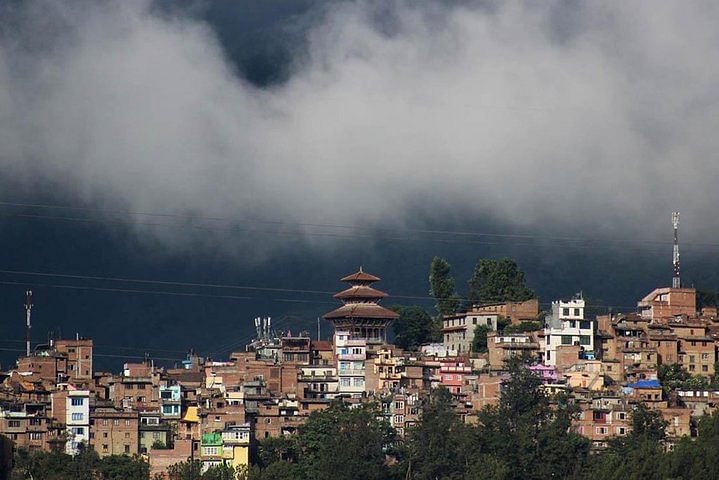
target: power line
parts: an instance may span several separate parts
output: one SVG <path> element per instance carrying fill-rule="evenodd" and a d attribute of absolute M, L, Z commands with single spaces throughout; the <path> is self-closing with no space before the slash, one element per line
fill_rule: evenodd
<path fill-rule="evenodd" d="M 93 347 L 102 347 L 116 349 L 121 349 L 146 352 L 153 351 L 173 353 L 188 353 L 189 349 L 185 350 L 165 349 L 158 348 L 152 347 L 137 347 L 121 346 L 110 344 L 100 344 L 93 342 Z M 25 340 L 9 339 L 0 339 L 0 342 L 15 343 L 25 343 Z"/>
<path fill-rule="evenodd" d="M 591 248 L 596 248 L 607 242 L 627 244 L 637 243 L 659 245 L 668 245 L 673 242 L 667 241 L 634 238 L 620 239 L 604 239 L 600 242 L 596 238 L 539 234 L 486 232 L 434 229 L 372 227 L 332 223 L 290 222 L 286 221 L 254 218 L 235 219 L 228 217 L 155 212 L 146 212 L 116 209 L 108 209 L 50 204 L 0 201 L 0 207 L 27 208 L 77 211 L 158 218 L 173 218 L 190 221 L 203 220 L 234 225 L 252 223 L 257 224 L 300 227 L 371 231 L 376 232 L 402 232 L 415 234 L 446 235 L 464 237 L 488 237 L 508 239 L 521 239 L 584 242 L 592 243 Z M 68 217 L 28 214 L 6 214 L 0 216 L 47 219 L 96 223 L 115 223 L 126 224 L 122 221 L 106 220 L 94 218 Z M 314 235 L 336 237 L 374 237 L 377 235 L 359 234 L 335 234 L 319 232 L 293 232 L 249 230 L 242 230 L 248 232 L 299 235 Z M 188 228 L 194 228 L 211 231 L 213 228 L 194 225 L 140 222 L 135 222 L 143 225 Z M 719 243 L 686 243 L 694 246 L 719 247 Z M 415 237 L 390 238 L 392 240 L 415 240 Z M 422 240 L 443 241 L 447 239 L 424 239 Z"/>
<path fill-rule="evenodd" d="M 147 358 L 146 356 L 128 355 L 122 355 L 102 354 L 93 352 L 93 357 L 118 358 L 124 359 L 125 358 L 135 358 L 142 359 Z M 156 360 L 175 361 L 182 361 L 186 358 L 174 358 L 162 357 L 150 356 L 151 358 Z M 16 352 L 20 352 L 24 353 L 26 351 L 23 349 L 17 349 L 0 347 L 0 351 Z"/>
<path fill-rule="evenodd" d="M 65 278 L 84 280 L 106 281 L 188 287 L 249 290 L 290 293 L 311 294 L 333 295 L 337 292 L 322 290 L 267 287 L 252 285 L 236 285 L 216 283 L 183 282 L 175 281 L 139 279 L 119 277 L 108 277 L 48 272 L 38 272 L 0 269 L 0 273 L 5 274 Z M 223 298 L 253 300 L 264 300 L 318 304 L 338 304 L 338 302 L 290 299 L 264 299 L 260 297 L 248 297 L 172 292 L 167 292 L 123 289 L 106 289 L 94 287 L 66 286 L 67 288 L 84 289 L 96 289 L 104 291 L 126 291 L 136 293 L 172 294 L 194 296 L 206 296 L 212 298 Z M 411 300 L 438 301 L 435 297 L 427 295 L 390 295 L 390 298 Z M 586 305 L 588 306 L 620 308 L 636 308 L 627 306 L 607 305 L 597 305 Z M 464 296 L 458 296 L 446 301 L 469 301 L 470 299 Z M 32 285 L 47 286 L 42 284 L 28 283 L 16 283 L 20 285 Z M 540 302 L 540 305 L 551 305 L 551 302 Z M 58 286 L 59 289 L 65 286 Z"/>
<path fill-rule="evenodd" d="M 278 302 L 298 303 L 321 304 L 319 303 L 336 305 L 336 302 L 327 302 L 303 300 L 299 299 L 269 298 L 223 295 L 218 295 L 183 292 L 174 292 L 150 290 L 125 289 L 84 286 L 78 286 L 30 282 L 0 281 L 0 285 L 34 286 L 63 289 L 96 291 L 120 293 L 127 293 L 192 297 L 212 298 L 238 300 L 256 300 Z"/>

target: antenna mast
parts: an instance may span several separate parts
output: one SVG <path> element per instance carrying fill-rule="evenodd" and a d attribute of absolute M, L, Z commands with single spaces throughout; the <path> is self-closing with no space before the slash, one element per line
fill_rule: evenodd
<path fill-rule="evenodd" d="M 32 301 L 32 291 L 28 290 L 26 293 L 26 300 L 25 304 L 26 314 L 26 356 L 30 356 L 31 330 L 31 312 L 33 304 Z"/>
<path fill-rule="evenodd" d="M 673 248 L 673 275 L 672 288 L 681 288 L 680 269 L 680 258 L 678 238 L 679 218 L 679 212 L 672 212 L 672 220 L 674 237 Z"/>

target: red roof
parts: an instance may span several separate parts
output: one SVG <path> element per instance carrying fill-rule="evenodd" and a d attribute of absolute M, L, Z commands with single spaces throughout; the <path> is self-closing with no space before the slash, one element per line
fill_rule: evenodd
<path fill-rule="evenodd" d="M 359 271 L 353 274 L 343 277 L 340 281 L 347 282 L 357 281 L 368 282 L 375 282 L 380 281 L 380 278 L 370 274 L 363 272 L 361 266 Z"/>
<path fill-rule="evenodd" d="M 351 318 L 369 318 L 388 319 L 390 320 L 399 318 L 399 314 L 374 303 L 359 303 L 355 304 L 346 304 L 324 315 L 323 318 L 328 319 Z"/>
<path fill-rule="evenodd" d="M 382 298 L 388 295 L 384 292 L 380 291 L 371 287 L 362 285 L 357 285 L 349 288 L 334 295 L 334 298 L 342 299 L 353 298 L 362 298 L 377 299 Z"/>

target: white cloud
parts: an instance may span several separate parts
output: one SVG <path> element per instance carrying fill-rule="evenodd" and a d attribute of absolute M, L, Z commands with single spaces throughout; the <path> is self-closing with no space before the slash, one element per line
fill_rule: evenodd
<path fill-rule="evenodd" d="M 0 52 L 0 175 L 33 175 L 61 182 L 68 196 L 145 211 L 182 212 L 237 218 L 256 217 L 320 223 L 403 223 L 415 211 L 431 211 L 436 203 L 472 214 L 502 217 L 507 223 L 531 230 L 538 225 L 554 225 L 564 233 L 607 232 L 647 237 L 668 227 L 670 209 L 679 207 L 697 235 L 717 233 L 710 221 L 719 198 L 716 188 L 719 114 L 719 7 L 709 2 L 509 3 L 493 8 L 395 2 L 390 26 L 378 27 L 376 12 L 388 4 L 361 2 L 336 6 L 309 34 L 309 54 L 286 83 L 263 91 L 236 77 L 211 28 L 195 19 L 157 14 L 146 0 L 121 2 L 32 3 L 17 28 L 1 37 Z M 138 233 L 176 241 L 178 231 L 138 227 Z M 218 231 L 212 242 L 234 238 Z"/>

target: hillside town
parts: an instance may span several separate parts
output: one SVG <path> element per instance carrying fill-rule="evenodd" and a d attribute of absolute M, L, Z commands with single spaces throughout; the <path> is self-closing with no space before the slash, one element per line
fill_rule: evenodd
<path fill-rule="evenodd" d="M 572 422 L 575 431 L 590 440 L 593 449 L 603 449 L 610 439 L 631 434 L 633 409 L 641 403 L 667 421 L 667 444 L 697 435 L 696 420 L 713 412 L 719 402 L 719 392 L 714 381 L 719 343 L 719 320 L 716 307 L 697 307 L 697 291 L 678 285 L 654 289 L 637 302 L 636 312 L 590 316 L 590 305 L 581 293 L 551 302 L 551 310 L 542 313 L 537 297 L 522 301 L 474 304 L 441 318 L 441 342 L 423 344 L 409 351 L 389 343 L 391 325 L 400 315 L 380 304 L 389 295 L 375 287 L 380 278 L 361 269 L 341 279 L 345 287 L 334 296 L 339 306 L 323 316 L 335 327 L 329 340 L 314 338 L 307 332 L 275 332 L 270 318 L 255 318 L 255 338 L 242 350 L 222 359 L 191 355 L 174 369 L 156 365 L 151 358 L 139 363 L 127 362 L 119 374 L 94 369 L 92 338 L 54 339 L 18 358 L 16 365 L 0 374 L 0 436 L 6 460 L 17 450 L 63 451 L 71 455 L 90 448 L 101 457 L 116 455 L 138 456 L 148 462 L 153 478 L 166 478 L 168 467 L 189 460 L 200 461 L 204 470 L 222 464 L 242 469 L 254 462 L 258 441 L 293 435 L 311 414 L 339 401 L 353 406 L 369 402 L 379 403 L 383 417 L 401 438 L 420 418 L 423 395 L 442 387 L 451 393 L 455 413 L 464 424 L 477 422 L 477 412 L 500 401 L 507 375 L 507 360 L 520 357 L 542 381 L 542 388 L 549 397 L 564 393 L 579 409 Z"/>

